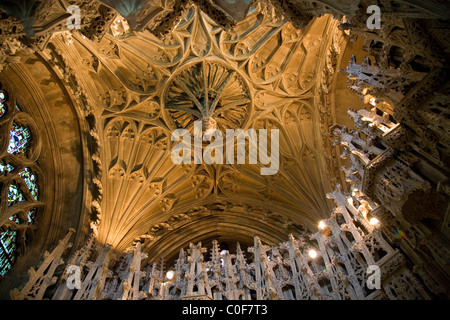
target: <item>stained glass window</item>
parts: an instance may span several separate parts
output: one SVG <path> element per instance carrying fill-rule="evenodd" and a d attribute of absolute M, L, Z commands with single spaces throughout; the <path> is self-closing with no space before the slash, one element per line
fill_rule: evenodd
<path fill-rule="evenodd" d="M 2 90 L 0 90 L 0 119 L 6 112 L 6 108 L 5 103 L 4 103 L 6 99 L 6 95 L 4 91 Z"/>
<path fill-rule="evenodd" d="M 38 197 L 38 188 L 36 182 L 36 175 L 28 168 L 24 168 L 18 175 L 24 180 L 30 192 L 34 198 L 36 201 Z"/>
<path fill-rule="evenodd" d="M 11 268 L 15 261 L 15 253 L 16 243 L 17 231 L 9 230 L 0 233 L 0 279 L 2 279 L 5 275 Z"/>
<path fill-rule="evenodd" d="M 9 219 L 14 222 L 18 224 L 20 224 L 20 219 L 18 215 L 16 214 L 12 216 L 9 218 Z"/>
<path fill-rule="evenodd" d="M 30 224 L 34 224 L 34 223 L 36 216 L 37 212 L 37 208 L 32 208 L 28 213 L 28 223 Z"/>
<path fill-rule="evenodd" d="M 11 182 L 8 192 L 8 206 L 12 206 L 12 205 L 22 201 L 25 201 L 25 197 L 24 197 L 23 193 L 15 182 Z"/>
<path fill-rule="evenodd" d="M 30 132 L 28 128 L 24 126 L 20 126 L 13 122 L 13 127 L 11 131 L 10 132 L 10 140 L 7 152 L 11 154 L 21 154 L 26 155 L 26 150 L 30 140 Z"/>
<path fill-rule="evenodd" d="M 13 171 L 14 169 L 14 167 L 9 164 L 5 164 L 3 160 L 0 163 L 0 174 L 2 175 L 6 175 L 8 173 Z"/>
<path fill-rule="evenodd" d="M 26 166 L 19 173 L 14 173 L 13 178 L 6 186 L 8 189 L 8 207 L 12 207 L 20 202 L 29 200 L 26 196 L 26 189 L 28 189 L 33 199 L 38 201 L 39 191 L 37 183 L 38 178 L 35 172 Z M 0 230 L 0 279 L 3 278 L 12 267 L 16 258 L 17 239 L 19 231 L 11 230 L 3 226 Z M 8 153 L 14 155 L 22 155 L 27 156 L 27 149 L 32 138 L 29 128 L 14 122 L 10 131 L 9 144 L 7 148 Z M 21 218 L 17 213 L 12 215 L 9 219 L 16 224 L 21 225 L 33 225 L 38 211 L 37 208 L 32 208 L 28 213 L 26 217 Z M 14 171 L 15 167 L 3 159 L 0 162 L 0 175 L 6 176 Z M 0 89 L 0 117 L 5 116 L 6 108 L 3 102 L 5 101 L 5 93 Z M 20 183 L 21 178 L 25 184 Z M 19 157 L 16 161 L 20 161 Z"/>

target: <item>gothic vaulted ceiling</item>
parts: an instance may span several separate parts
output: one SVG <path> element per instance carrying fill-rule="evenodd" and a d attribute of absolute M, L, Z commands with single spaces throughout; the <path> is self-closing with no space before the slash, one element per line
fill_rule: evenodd
<path fill-rule="evenodd" d="M 328 16 L 317 18 L 301 30 L 295 28 L 281 16 L 266 8 L 257 6 L 228 33 L 195 6 L 191 6 L 185 13 L 174 31 L 160 39 L 147 31 L 131 32 L 127 22 L 119 15 L 111 25 L 111 29 L 100 42 L 92 41 L 77 33 L 56 34 L 49 45 L 55 62 L 64 65 L 66 74 L 71 75 L 84 92 L 94 114 L 100 151 L 98 155 L 101 174 L 94 182 L 101 195 L 93 202 L 98 217 L 91 225 L 101 242 L 110 244 L 117 250 L 124 250 L 137 240 L 148 250 L 164 251 L 168 255 L 191 242 L 211 237 L 248 243 L 256 235 L 269 242 L 277 242 L 285 239 L 290 232 L 296 234 L 315 229 L 318 221 L 328 215 L 330 207 L 325 195 L 330 188 L 328 167 L 333 166 L 324 159 L 324 138 L 327 134 L 326 123 L 330 113 L 322 96 L 329 85 L 324 79 L 333 71 L 328 60 L 339 51 L 340 36 L 336 20 Z M 171 132 L 178 128 L 192 130 L 194 121 L 212 118 L 222 132 L 228 129 L 279 129 L 279 172 L 274 175 L 260 175 L 261 164 L 174 164 L 170 156 L 176 142 L 171 142 Z"/>
<path fill-rule="evenodd" d="M 334 107 L 330 93 L 338 59 L 344 46 L 343 33 L 336 27 L 340 22 L 327 15 L 313 19 L 301 29 L 296 28 L 270 6 L 257 3 L 235 27 L 225 29 L 194 5 L 185 10 L 174 31 L 158 38 L 146 28 L 132 32 L 136 21 L 117 15 L 101 40 L 88 38 L 76 30 L 56 32 L 39 54 L 65 82 L 75 88 L 74 96 L 84 101 L 89 115 L 92 159 L 95 167 L 89 183 L 93 190 L 91 227 L 100 242 L 109 244 L 119 251 L 125 250 L 138 240 L 151 255 L 173 255 L 191 242 L 213 239 L 251 243 L 256 235 L 269 244 L 285 241 L 290 233 L 296 235 L 316 229 L 318 221 L 329 216 L 331 204 L 325 197 L 337 175 L 328 135 L 328 127 L 333 123 Z M 192 131 L 196 120 L 209 121 L 225 134 L 225 129 L 279 129 L 279 171 L 273 175 L 260 175 L 262 164 L 174 164 L 170 155 L 176 142 L 171 141 L 171 133 L 180 127 Z"/>

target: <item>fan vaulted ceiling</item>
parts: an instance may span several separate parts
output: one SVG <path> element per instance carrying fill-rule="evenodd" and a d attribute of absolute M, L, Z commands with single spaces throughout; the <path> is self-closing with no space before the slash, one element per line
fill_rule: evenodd
<path fill-rule="evenodd" d="M 62 60 L 66 68 L 63 73 L 72 78 L 84 93 L 95 119 L 91 119 L 97 128 L 95 136 L 100 152 L 94 156 L 101 174 L 92 180 L 99 193 L 92 206 L 98 214 L 91 226 L 101 242 L 110 244 L 118 251 L 126 250 L 133 242 L 142 241 L 144 249 L 154 254 L 173 255 L 191 242 L 215 238 L 250 243 L 255 235 L 267 242 L 274 243 L 285 240 L 289 233 L 298 234 L 315 229 L 318 221 L 330 214 L 330 204 L 325 195 L 331 190 L 330 175 L 334 167 L 330 159 L 323 156 L 328 145 L 328 129 L 333 113 L 333 104 L 326 98 L 342 40 L 337 21 L 330 16 L 314 19 L 300 31 L 281 16 L 257 4 L 241 22 L 227 32 L 194 5 L 189 8 L 173 32 L 159 39 L 145 29 L 140 32 L 131 31 L 126 20 L 118 16 L 100 42 L 91 41 L 80 34 L 64 32 L 54 35 L 48 46 L 53 54 L 46 57 L 58 66 Z M 175 165 L 169 155 L 174 144 L 171 140 L 171 132 L 178 128 L 192 129 L 193 122 L 211 115 L 222 132 L 228 128 L 279 129 L 280 168 L 276 175 L 266 176 L 260 174 L 260 164 Z M 213 111 L 205 100 L 216 101 Z"/>

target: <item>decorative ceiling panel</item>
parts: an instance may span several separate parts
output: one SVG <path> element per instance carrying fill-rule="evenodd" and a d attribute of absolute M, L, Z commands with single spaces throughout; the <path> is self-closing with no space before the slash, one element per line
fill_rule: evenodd
<path fill-rule="evenodd" d="M 71 70 L 96 117 L 102 175 L 97 182 L 101 194 L 96 205 L 98 217 L 92 224 L 99 241 L 111 244 L 116 250 L 124 250 L 135 241 L 141 241 L 148 250 L 158 245 L 158 239 L 171 238 L 174 232 L 182 232 L 187 243 L 203 233 L 194 226 L 209 221 L 214 234 L 229 233 L 229 225 L 240 225 L 239 213 L 247 221 L 245 227 L 249 240 L 266 229 L 264 241 L 277 242 L 290 234 L 313 230 L 319 220 L 329 215 L 330 207 L 325 195 L 330 190 L 325 161 L 321 127 L 322 115 L 317 105 L 320 100 L 323 70 L 330 47 L 340 45 L 331 41 L 339 31 L 336 27 L 338 22 L 327 15 L 313 20 L 302 30 L 298 30 L 271 9 L 258 4 L 250 9 L 249 14 L 230 31 L 226 31 L 195 6 L 189 8 L 173 32 L 158 40 L 149 30 L 131 31 L 124 17 L 118 16 L 105 36 L 97 43 L 78 34 L 60 34 L 53 37 L 47 50 L 66 68 Z M 174 164 L 170 156 L 176 142 L 171 142 L 171 132 L 179 127 L 193 131 L 193 123 L 200 120 L 214 122 L 223 133 L 227 129 L 279 129 L 280 168 L 274 176 L 262 176 L 259 171 L 263 164 Z M 210 209 L 217 205 L 225 209 Z"/>

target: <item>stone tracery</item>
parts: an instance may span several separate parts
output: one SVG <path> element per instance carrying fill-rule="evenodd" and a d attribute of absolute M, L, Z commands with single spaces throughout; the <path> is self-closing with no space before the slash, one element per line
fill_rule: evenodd
<path fill-rule="evenodd" d="M 3 278 L 7 272 L 13 265 L 17 258 L 17 254 L 25 252 L 27 234 L 30 238 L 30 230 L 35 228 L 34 223 L 37 216 L 43 212 L 39 209 L 44 205 L 39 200 L 39 188 L 38 184 L 40 169 L 36 161 L 39 157 L 41 145 L 40 138 L 36 125 L 30 115 L 19 110 L 14 97 L 2 90 L 2 98 L 1 103 L 4 111 L 0 118 L 2 126 L 0 162 L 0 183 L 2 196 L 0 222 L 2 228 L 0 238 L 1 236 L 1 277 Z"/>

